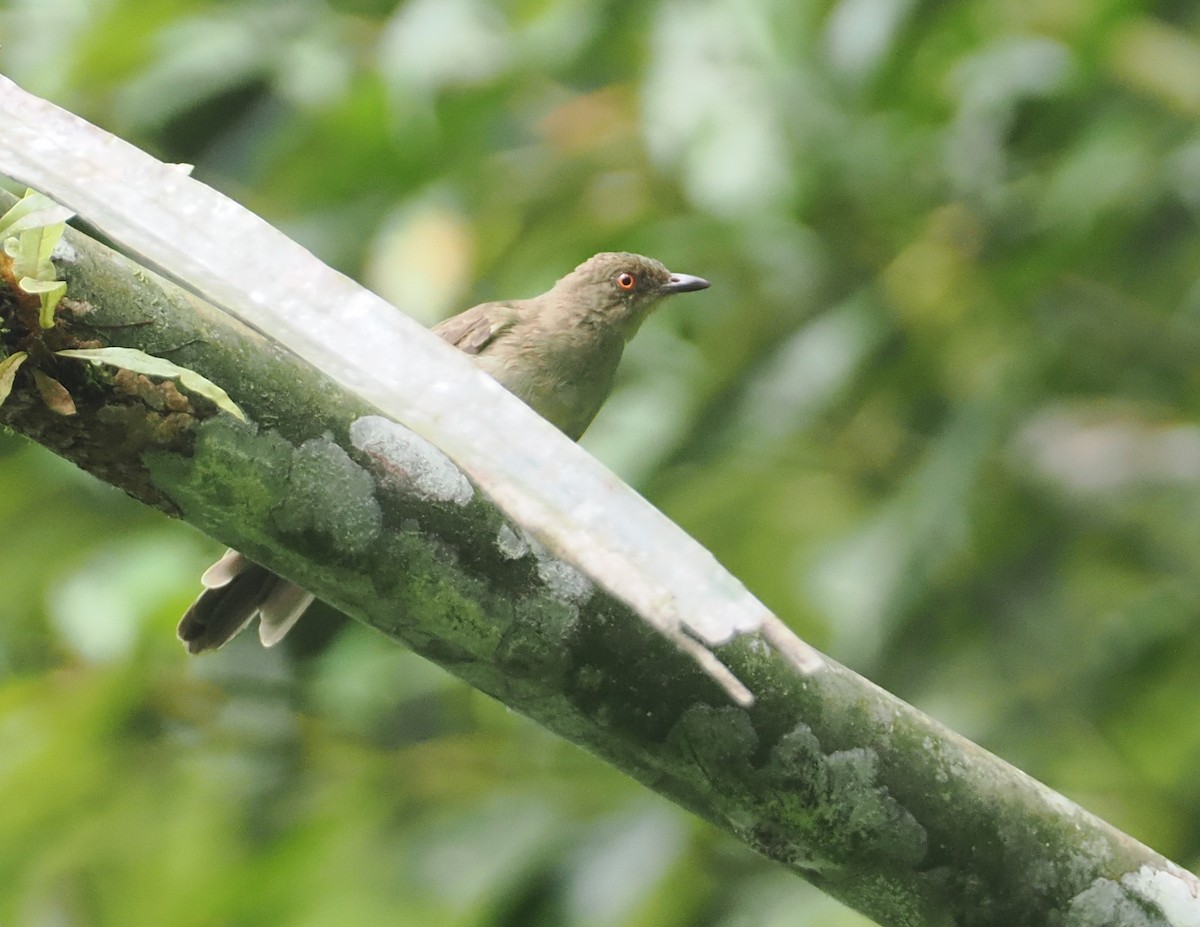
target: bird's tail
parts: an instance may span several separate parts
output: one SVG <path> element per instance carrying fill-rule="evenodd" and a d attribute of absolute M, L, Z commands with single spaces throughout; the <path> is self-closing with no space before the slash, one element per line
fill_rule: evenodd
<path fill-rule="evenodd" d="M 281 640 L 313 601 L 313 595 L 255 563 L 236 551 L 228 550 L 200 579 L 205 588 L 181 619 L 177 633 L 189 652 L 195 654 L 220 648 L 247 626 L 257 613 L 260 617 L 260 638 L 264 646 L 272 646 Z"/>

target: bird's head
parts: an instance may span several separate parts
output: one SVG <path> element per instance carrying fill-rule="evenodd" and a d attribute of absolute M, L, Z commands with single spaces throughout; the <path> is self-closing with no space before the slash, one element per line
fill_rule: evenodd
<path fill-rule="evenodd" d="M 696 276 L 672 273 L 659 261 L 641 255 L 625 252 L 603 252 L 593 256 L 557 282 L 552 292 L 563 301 L 580 307 L 588 321 L 610 326 L 620 331 L 626 340 L 633 336 L 652 308 L 664 297 L 678 293 L 705 289 L 710 285 L 708 281 Z"/>

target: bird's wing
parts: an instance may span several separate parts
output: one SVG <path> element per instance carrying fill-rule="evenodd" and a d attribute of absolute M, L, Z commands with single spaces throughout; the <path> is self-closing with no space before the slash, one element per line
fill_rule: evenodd
<path fill-rule="evenodd" d="M 511 304 L 495 302 L 481 304 L 443 321 L 431 330 L 452 345 L 471 355 L 480 354 L 516 321 L 516 310 Z"/>

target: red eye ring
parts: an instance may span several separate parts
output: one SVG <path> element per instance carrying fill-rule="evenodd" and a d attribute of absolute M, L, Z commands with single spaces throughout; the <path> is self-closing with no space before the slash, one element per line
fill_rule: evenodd
<path fill-rule="evenodd" d="M 631 292 L 636 286 L 636 279 L 633 274 L 626 272 L 622 272 L 617 274 L 614 280 L 618 288 L 625 292 Z"/>

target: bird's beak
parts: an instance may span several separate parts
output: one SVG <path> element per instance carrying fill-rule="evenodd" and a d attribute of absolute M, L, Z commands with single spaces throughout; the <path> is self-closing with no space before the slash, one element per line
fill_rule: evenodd
<path fill-rule="evenodd" d="M 667 283 L 661 287 L 661 292 L 665 294 L 671 294 L 701 290 L 710 287 L 710 282 L 701 277 L 684 274 L 671 274 Z"/>

